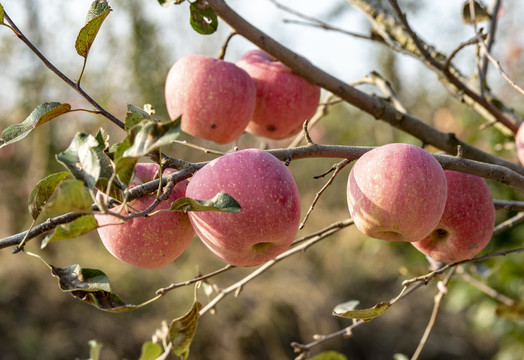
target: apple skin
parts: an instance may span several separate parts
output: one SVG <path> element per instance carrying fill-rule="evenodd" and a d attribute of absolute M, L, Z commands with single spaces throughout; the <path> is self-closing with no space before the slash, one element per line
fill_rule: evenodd
<path fill-rule="evenodd" d="M 524 164 L 524 124 L 522 124 L 519 128 L 516 134 L 515 138 L 516 144 L 517 156 L 521 164 Z"/>
<path fill-rule="evenodd" d="M 253 81 L 246 72 L 230 62 L 200 55 L 187 55 L 176 61 L 169 71 L 166 79 L 165 88 L 166 105 L 170 118 L 174 120 L 182 114 L 181 129 L 185 132 L 200 138 L 213 141 L 219 144 L 230 143 L 239 137 L 244 131 L 255 109 L 256 97 L 256 89 Z"/>
<path fill-rule="evenodd" d="M 162 267 L 170 263 L 180 256 L 190 243 L 194 235 L 194 231 L 187 215 L 181 212 L 161 212 L 149 217 L 139 217 L 128 220 L 121 224 L 103 226 L 103 225 L 119 223 L 120 219 L 110 215 L 95 214 L 95 218 L 100 226 L 97 230 L 102 242 L 111 254 L 122 261 L 141 268 L 153 269 Z M 137 163 L 135 170 L 135 176 L 129 187 L 131 188 L 153 180 L 158 170 L 158 165 L 151 163 Z M 154 210 L 168 209 L 172 201 L 185 196 L 187 179 L 175 185 L 168 200 L 161 202 Z M 129 202 L 129 206 L 137 210 L 144 210 L 151 205 L 156 198 L 156 194 L 151 194 L 142 198 Z M 112 212 L 116 212 L 122 215 L 129 214 L 122 206 L 111 209 Z M 175 170 L 171 169 L 166 169 L 162 175 L 166 176 Z"/>
<path fill-rule="evenodd" d="M 442 218 L 434 231 L 423 240 L 412 243 L 414 247 L 432 259 L 444 263 L 448 263 L 470 259 L 479 253 L 489 242 L 492 236 L 495 223 L 495 211 L 492 196 L 485 180 L 477 176 L 454 171 L 445 170 L 448 186 L 448 193 L 446 205 Z"/>
<path fill-rule="evenodd" d="M 245 130 L 253 134 L 275 140 L 287 138 L 300 132 L 305 120 L 310 120 L 315 113 L 318 106 L 321 92 L 320 87 L 312 84 L 295 73 L 288 67 L 260 49 L 256 49 L 247 52 L 235 63 L 252 77 L 256 86 L 256 106 L 252 119 Z"/>
<path fill-rule="evenodd" d="M 355 224 L 358 229 L 365 234 L 376 239 L 412 242 L 422 240 L 434 230 L 442 215 L 445 207 L 447 192 L 447 185 L 444 171 L 436 159 L 428 152 L 411 144 L 393 143 L 378 147 L 366 153 L 357 160 L 350 171 L 347 187 L 347 197 L 348 207 Z"/>
<path fill-rule="evenodd" d="M 202 200 L 210 199 L 220 192 L 224 192 L 232 196 L 241 206 L 239 213 L 213 212 L 188 212 L 189 218 L 197 234 L 205 245 L 217 256 L 228 263 L 237 266 L 253 266 L 261 264 L 273 258 L 288 249 L 297 234 L 300 218 L 300 200 L 296 183 L 286 166 L 271 154 L 257 149 L 246 149 L 224 155 L 212 161 L 196 172 L 190 180 L 186 193 L 187 197 Z"/>

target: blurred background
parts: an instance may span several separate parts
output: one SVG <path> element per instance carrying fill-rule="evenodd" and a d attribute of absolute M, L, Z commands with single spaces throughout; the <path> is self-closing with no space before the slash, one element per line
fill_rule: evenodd
<path fill-rule="evenodd" d="M 327 334 L 350 325 L 350 321 L 331 316 L 334 306 L 349 300 L 360 300 L 360 307 L 369 307 L 397 296 L 403 280 L 428 272 L 427 260 L 409 244 L 388 243 L 364 237 L 351 226 L 308 249 L 280 263 L 244 287 L 238 298 L 228 297 L 217 306 L 215 315 L 205 314 L 200 321 L 189 359 L 286 359 L 295 357 L 290 342 L 310 343 L 315 334 Z M 90 339 L 103 344 L 101 359 L 138 359 L 144 342 L 149 340 L 161 323 L 182 315 L 191 307 L 194 287 L 180 288 L 150 306 L 124 314 L 106 314 L 60 291 L 48 268 L 37 259 L 5 249 L 0 252 L 0 353 L 2 359 L 88 359 Z M 391 82 L 409 112 L 440 130 L 454 132 L 460 139 L 512 161 L 517 161 L 512 139 L 493 127 L 480 130 L 485 120 L 449 96 L 433 74 L 413 59 L 395 53 L 379 44 L 289 21 L 302 19 L 280 9 L 271 0 L 244 1 L 232 0 L 227 2 L 250 22 L 323 69 L 345 81 L 354 82 L 376 70 Z M 126 104 L 153 104 L 157 118 L 168 120 L 163 91 L 165 77 L 171 65 L 183 55 L 195 53 L 216 57 L 231 29 L 221 21 L 217 33 L 203 37 L 190 29 L 188 3 L 162 8 L 157 1 L 111 0 L 112 12 L 106 20 L 92 48 L 82 82 L 83 89 L 118 118 L 125 118 Z M 496 317 L 497 302 L 458 277 L 451 281 L 438 321 L 422 354 L 422 359 L 521 359 L 524 352 L 524 321 Z M 77 131 L 94 134 L 102 126 L 109 132 L 111 144 L 123 140 L 123 132 L 104 118 L 75 111 L 44 125 L 19 142 L 0 149 L 0 238 L 26 230 L 32 220 L 26 205 L 28 195 L 37 182 L 48 174 L 63 170 L 54 155 L 66 149 Z M 62 267 L 74 264 L 103 270 L 110 278 L 113 291 L 129 303 L 138 304 L 154 296 L 155 290 L 220 268 L 224 265 L 206 250 L 196 237 L 186 252 L 172 264 L 159 270 L 142 270 L 120 262 L 106 251 L 95 232 L 78 238 L 55 243 L 41 251 L 39 238 L 30 242 L 27 249 L 43 256 L 51 264 Z M 43 65 L 6 27 L 0 27 L 0 130 L 24 120 L 37 105 L 50 101 L 68 102 L 75 108 L 91 108 L 88 104 Z M 397 352 L 412 355 L 427 324 L 437 289 L 435 281 L 395 305 L 384 315 L 356 329 L 351 338 L 337 337 L 314 349 L 313 353 L 333 349 L 352 359 L 392 359 Z M 2 0 L 5 11 L 42 53 L 72 80 L 78 78 L 83 60 L 73 49 L 77 33 L 83 25 L 91 1 L 25 0 Z M 330 106 L 328 115 L 310 132 L 316 143 L 371 146 L 394 142 L 407 142 L 420 145 L 418 140 L 342 103 Z M 462 2 L 454 0 L 432 1 L 401 1 L 416 32 L 446 55 L 474 35 L 473 29 L 461 21 Z M 493 54 L 516 83 L 523 84 L 523 8 L 516 2 L 505 2 Z M 517 254 L 465 266 L 478 280 L 514 299 L 524 298 L 524 256 Z M 284 5 L 349 31 L 369 35 L 370 27 L 364 16 L 343 0 L 291 0 Z M 297 236 L 304 236 L 349 216 L 344 195 L 349 166 L 342 171 L 321 198 L 304 229 Z M 315 195 L 329 178 L 313 179 L 331 168 L 337 159 L 310 159 L 291 162 L 290 168 L 299 186 L 304 215 Z M 522 97 L 502 80 L 496 70 L 490 69 L 488 80 L 493 92 L 518 111 L 522 111 Z M 522 226 L 494 238 L 484 253 L 522 246 L 524 231 Z M 163 150 L 172 156 L 192 161 L 210 160 L 214 157 L 178 144 Z M 226 60 L 234 62 L 253 45 L 236 35 L 227 49 Z M 235 269 L 210 280 L 219 287 L 227 287 L 254 269 Z M 246 134 L 237 142 L 239 147 L 284 147 L 291 141 L 268 142 Z M 465 74 L 475 73 L 474 47 L 464 49 L 455 60 Z M 489 181 L 494 198 L 523 200 L 522 195 L 505 186 Z M 228 146 L 219 146 L 183 135 L 183 139 L 217 150 L 228 150 Z M 497 211 L 497 223 L 511 217 L 515 213 Z M 206 295 L 199 291 L 200 302 L 207 303 Z M 374 88 L 363 86 L 363 91 L 379 92 Z"/>

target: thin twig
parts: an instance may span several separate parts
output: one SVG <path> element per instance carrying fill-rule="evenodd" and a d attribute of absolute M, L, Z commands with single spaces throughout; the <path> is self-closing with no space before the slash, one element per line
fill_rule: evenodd
<path fill-rule="evenodd" d="M 14 31 L 17 37 L 28 46 L 31 51 L 43 62 L 45 66 L 58 76 L 62 80 L 82 96 L 86 100 L 98 110 L 100 114 L 104 116 L 112 122 L 122 129 L 126 129 L 124 123 L 106 110 L 85 92 L 78 83 L 76 83 L 64 74 L 45 57 L 32 43 L 18 28 L 8 15 L 4 12 L 5 19 Z"/>
<path fill-rule="evenodd" d="M 178 288 L 191 285 L 200 281 L 206 280 L 215 276 L 223 273 L 232 269 L 236 267 L 229 264 L 219 269 L 204 275 L 201 275 L 190 280 L 178 283 L 174 283 L 166 287 L 158 289 L 156 292 L 157 295 L 164 295 L 168 292 Z"/>
<path fill-rule="evenodd" d="M 318 235 L 306 241 L 304 241 L 265 263 L 239 281 L 224 289 L 220 290 L 219 294 L 215 297 L 204 307 L 200 311 L 200 316 L 201 316 L 215 307 L 223 298 L 232 293 L 238 293 L 243 287 L 245 285 L 257 277 L 282 260 L 297 253 L 304 251 L 311 246 L 337 232 L 344 228 L 353 224 L 352 219 L 346 219 L 348 220 L 341 221 L 331 225 Z"/>
<path fill-rule="evenodd" d="M 434 304 L 431 316 L 427 326 L 417 348 L 411 358 L 411 360 L 417 360 L 425 345 L 434 326 L 441 304 L 443 299 L 447 293 L 447 285 L 454 273 L 455 269 L 451 269 L 451 270 L 447 275 L 444 281 L 440 282 L 438 288 L 438 292 L 434 299 Z"/>
<path fill-rule="evenodd" d="M 223 46 L 221 48 L 217 57 L 217 59 L 224 60 L 226 53 L 227 47 L 232 38 L 237 34 L 235 30 L 232 30 L 226 39 Z"/>
<path fill-rule="evenodd" d="M 437 276 L 443 273 L 449 269 L 456 267 L 463 264 L 470 263 L 478 262 L 492 258 L 513 254 L 520 253 L 524 252 L 524 248 L 518 248 L 514 249 L 491 253 L 486 255 L 464 260 L 448 264 L 425 275 L 406 280 L 402 284 L 406 286 L 416 282 L 420 282 L 426 284 Z"/>
<path fill-rule="evenodd" d="M 314 208 L 320 197 L 324 192 L 333 182 L 335 178 L 342 169 L 350 163 L 349 159 L 344 159 L 344 160 L 334 165 L 332 168 L 334 171 L 332 175 L 328 181 L 324 185 L 316 194 L 314 199 L 311 204 L 304 218 L 299 226 L 299 230 L 303 228 Z"/>
<path fill-rule="evenodd" d="M 496 300 L 508 306 L 512 306 L 515 305 L 516 301 L 499 292 L 480 281 L 474 277 L 469 273 L 465 271 L 463 267 L 457 267 L 457 273 L 461 275 L 462 279 L 487 295 Z"/>

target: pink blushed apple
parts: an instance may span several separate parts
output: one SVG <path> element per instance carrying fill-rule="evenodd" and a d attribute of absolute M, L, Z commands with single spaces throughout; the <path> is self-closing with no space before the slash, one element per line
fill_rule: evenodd
<path fill-rule="evenodd" d="M 200 138 L 213 141 L 219 144 L 229 143 L 237 139 L 244 131 L 255 109 L 256 95 L 256 89 L 252 79 L 246 72 L 230 62 L 200 55 L 188 55 L 179 59 L 171 68 L 167 76 L 165 87 L 166 104 L 169 115 L 173 120 L 181 115 L 181 129 L 185 132 Z"/>
<path fill-rule="evenodd" d="M 94 215 L 100 227 L 96 228 L 103 243 L 110 253 L 122 261 L 141 268 L 159 268 L 172 262 L 184 252 L 194 235 L 194 231 L 186 214 L 179 212 L 161 212 L 148 217 L 139 217 L 128 220 L 121 224 L 117 224 L 120 220 L 114 216 L 98 214 Z M 130 185 L 131 188 L 153 180 L 158 171 L 158 165 L 150 163 L 137 163 L 134 178 Z M 168 209 L 172 201 L 185 196 L 187 180 L 176 184 L 168 200 L 161 202 L 154 210 Z M 129 208 L 139 211 L 147 209 L 156 198 L 156 194 L 152 194 L 128 203 Z M 123 215 L 129 215 L 122 205 L 110 210 Z M 167 168 L 162 176 L 166 176 L 174 170 Z"/>
<path fill-rule="evenodd" d="M 248 52 L 239 59 L 236 64 L 250 75 L 256 84 L 256 106 L 252 119 L 248 125 L 246 131 L 253 134 L 272 139 L 283 139 L 299 133 L 305 120 L 310 120 L 315 113 L 319 103 L 320 93 L 320 87 L 312 84 L 292 71 L 291 69 L 281 62 L 276 60 L 270 55 L 259 49 L 255 49 Z"/>
<path fill-rule="evenodd" d="M 516 144 L 517 156 L 521 164 L 524 164 L 524 124 L 521 124 L 517 132 L 515 138 Z"/>
<path fill-rule="evenodd" d="M 421 240 L 433 231 L 441 218 L 446 204 L 447 188 L 446 178 L 443 169 L 436 159 L 428 152 L 420 148 L 409 144 L 395 143 L 381 146 L 366 153 L 357 160 L 350 171 L 347 187 L 347 200 L 350 213 L 357 228 L 366 235 L 377 239 L 413 242 Z"/>
<path fill-rule="evenodd" d="M 232 196 L 242 207 L 239 213 L 212 212 L 189 212 L 189 217 L 197 234 L 206 246 L 217 256 L 229 264 L 240 266 L 253 266 L 261 264 L 273 258 L 288 249 L 297 232 L 300 219 L 300 200 L 297 186 L 288 168 L 273 155 L 257 149 L 246 149 L 224 155 L 208 163 L 191 177 L 185 196 L 200 200 L 210 199 L 220 192 L 224 192 Z"/>
<path fill-rule="evenodd" d="M 464 173 L 447 170 L 445 172 L 448 185 L 448 193 L 446 205 L 442 218 L 433 232 L 423 240 L 412 243 L 414 247 L 434 260 L 441 262 L 448 263 L 465 260 L 473 257 L 486 247 L 492 237 L 495 220 L 495 211 L 491 194 L 486 182 L 483 178 Z"/>

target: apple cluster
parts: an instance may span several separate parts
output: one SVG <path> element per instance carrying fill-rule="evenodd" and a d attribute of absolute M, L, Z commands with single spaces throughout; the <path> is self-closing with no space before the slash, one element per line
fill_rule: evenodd
<path fill-rule="evenodd" d="M 479 253 L 490 242 L 495 221 L 495 211 L 491 194 L 485 180 L 473 175 L 443 169 L 435 158 L 424 149 L 408 144 L 393 143 L 376 148 L 368 152 L 356 161 L 350 172 L 347 187 L 347 200 L 350 213 L 357 228 L 365 234 L 371 237 L 384 240 L 410 242 L 416 248 L 434 261 L 448 263 L 469 259 Z"/>
<path fill-rule="evenodd" d="M 310 83 L 295 73 L 288 67 L 260 49 L 254 49 L 243 55 L 236 64 L 223 60 L 201 55 L 187 55 L 175 62 L 168 73 L 165 85 L 166 104 L 169 115 L 173 120 L 181 116 L 181 129 L 188 134 L 220 144 L 226 144 L 236 140 L 245 130 L 249 133 L 271 139 L 283 139 L 299 133 L 305 120 L 311 119 L 317 108 L 320 97 L 320 87 Z"/>
<path fill-rule="evenodd" d="M 115 257 L 125 262 L 141 268 L 158 268 L 169 264 L 184 252 L 196 232 L 204 244 L 217 256 L 228 263 L 237 266 L 253 266 L 262 264 L 288 249 L 294 239 L 298 229 L 300 217 L 300 200 L 297 186 L 287 167 L 274 156 L 264 151 L 256 149 L 246 149 L 227 154 L 211 161 L 193 175 L 189 182 L 185 181 L 177 183 L 168 201 L 163 201 L 155 210 L 168 209 L 173 201 L 186 196 L 198 200 L 209 200 L 222 191 L 229 194 L 240 204 L 241 210 L 237 213 L 210 211 L 194 211 L 185 212 L 171 211 L 159 212 L 151 216 L 131 218 L 122 223 L 117 217 L 107 214 L 99 214 L 95 215 L 100 227 L 97 230 L 104 245 Z M 138 163 L 130 187 L 136 186 L 154 179 L 158 171 L 158 165 L 149 163 Z M 137 212 L 147 209 L 157 197 L 153 194 L 133 201 L 112 210 L 123 216 L 129 215 L 128 208 Z M 167 175 L 173 170 L 167 169 L 163 175 Z"/>

